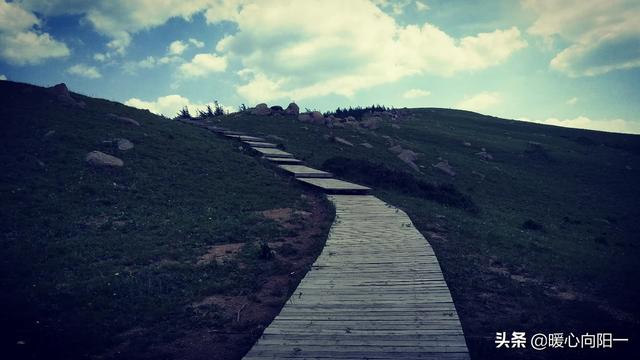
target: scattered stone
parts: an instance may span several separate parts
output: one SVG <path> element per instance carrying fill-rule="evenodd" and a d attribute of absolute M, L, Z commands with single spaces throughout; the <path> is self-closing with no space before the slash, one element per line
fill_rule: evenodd
<path fill-rule="evenodd" d="M 275 105 L 270 107 L 272 114 L 279 114 L 284 112 L 284 110 L 281 106 L 277 105 Z"/>
<path fill-rule="evenodd" d="M 71 95 L 65 83 L 61 83 L 46 89 L 57 98 L 57 100 L 67 105 L 81 108 L 85 108 L 86 104 L 81 101 L 76 101 Z"/>
<path fill-rule="evenodd" d="M 49 130 L 44 136 L 44 138 L 47 138 L 55 134 L 57 132 L 54 130 Z"/>
<path fill-rule="evenodd" d="M 311 122 L 312 118 L 311 118 L 310 114 L 306 113 L 303 113 L 298 115 L 298 121 L 303 122 Z"/>
<path fill-rule="evenodd" d="M 113 120 L 116 120 L 123 123 L 137 126 L 141 126 L 141 124 L 137 121 L 127 117 L 121 116 L 112 113 L 108 113 L 110 114 L 107 114 L 107 117 Z"/>
<path fill-rule="evenodd" d="M 310 113 L 311 118 L 311 122 L 315 124 L 322 125 L 326 122 L 325 121 L 323 114 L 318 111 L 314 111 Z"/>
<path fill-rule="evenodd" d="M 487 161 L 492 160 L 493 160 L 493 156 L 490 154 L 483 148 L 481 152 L 476 153 L 476 155 Z"/>
<path fill-rule="evenodd" d="M 632 166 L 628 165 L 626 165 L 625 168 L 627 170 L 632 170 L 633 169 Z"/>
<path fill-rule="evenodd" d="M 395 129 L 400 129 L 400 126 L 397 124 L 391 124 L 391 127 Z"/>
<path fill-rule="evenodd" d="M 479 180 L 482 181 L 487 177 L 485 175 L 481 173 L 476 171 L 472 171 L 472 174 L 477 176 L 481 179 Z"/>
<path fill-rule="evenodd" d="M 356 121 L 355 117 L 351 116 L 347 116 L 345 119 L 346 122 L 354 122 Z"/>
<path fill-rule="evenodd" d="M 374 147 L 370 144 L 371 143 L 366 142 L 359 144 L 366 148 L 370 149 Z"/>
<path fill-rule="evenodd" d="M 399 159 L 406 163 L 408 165 L 413 169 L 416 171 L 420 172 L 418 166 L 413 162 L 418 159 L 417 158 L 417 153 L 407 149 L 406 149 L 401 152 L 401 153 L 397 155 Z"/>
<path fill-rule="evenodd" d="M 463 142 L 463 145 L 467 147 L 471 147 L 473 145 L 469 142 Z"/>
<path fill-rule="evenodd" d="M 454 176 L 457 174 L 456 173 L 452 167 L 448 162 L 447 160 L 444 160 L 434 165 L 432 165 L 433 167 L 450 176 Z"/>
<path fill-rule="evenodd" d="M 85 156 L 85 161 L 91 165 L 96 166 L 104 166 L 121 167 L 125 164 L 121 159 L 104 153 L 99 151 L 92 151 Z"/>
<path fill-rule="evenodd" d="M 333 137 L 334 141 L 348 146 L 353 146 L 353 144 L 345 139 L 338 137 Z"/>
<path fill-rule="evenodd" d="M 134 144 L 130 141 L 128 139 L 122 138 L 113 139 L 115 140 L 118 150 L 125 151 L 129 150 L 134 148 Z"/>
<path fill-rule="evenodd" d="M 373 116 L 375 117 L 370 117 L 364 120 L 359 124 L 364 128 L 372 130 L 378 129 L 380 126 L 381 118 L 377 116 Z"/>
<path fill-rule="evenodd" d="M 396 145 L 389 148 L 387 149 L 390 151 L 394 153 L 398 154 L 402 153 L 404 149 L 403 149 L 401 145 Z"/>
<path fill-rule="evenodd" d="M 267 105 L 266 103 L 261 103 L 257 105 L 251 110 L 251 114 L 256 115 L 262 115 L 260 116 L 270 115 L 272 111 Z"/>
<path fill-rule="evenodd" d="M 299 106 L 295 103 L 293 102 L 289 104 L 285 110 L 285 113 L 289 115 L 297 115 L 300 113 L 299 108 Z"/>

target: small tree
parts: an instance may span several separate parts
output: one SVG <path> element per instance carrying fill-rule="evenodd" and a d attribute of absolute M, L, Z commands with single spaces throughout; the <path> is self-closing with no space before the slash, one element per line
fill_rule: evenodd
<path fill-rule="evenodd" d="M 214 104 L 215 110 L 212 115 L 213 116 L 221 116 L 225 114 L 224 110 L 217 100 L 214 100 Z M 209 107 L 208 107 L 210 112 L 211 112 L 211 108 Z"/>
<path fill-rule="evenodd" d="M 192 119 L 192 117 L 189 111 L 187 106 L 184 106 L 178 113 L 178 117 L 190 119 Z"/>

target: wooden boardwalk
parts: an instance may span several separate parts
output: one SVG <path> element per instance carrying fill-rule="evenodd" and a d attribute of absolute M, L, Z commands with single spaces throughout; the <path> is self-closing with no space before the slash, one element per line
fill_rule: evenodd
<path fill-rule="evenodd" d="M 415 228 L 406 213 L 370 195 L 327 195 L 336 207 L 336 215 L 323 251 L 280 312 L 245 357 L 244 360 L 282 359 L 469 359 L 465 338 L 455 307 L 435 254 L 425 238 Z M 299 165 L 279 165 L 281 169 L 293 174 L 297 180 L 329 194 L 366 194 L 371 188 L 337 179 L 317 177 L 332 176 L 328 173 Z M 303 163 L 284 151 L 254 143 L 252 148 L 274 164 Z M 205 127 L 211 131 L 246 142 L 263 142 L 263 139 L 216 127 Z M 202 127 L 193 121 L 184 121 Z"/>
<path fill-rule="evenodd" d="M 436 257 L 426 240 L 414 227 L 408 216 L 402 211 L 392 207 L 373 196 L 351 195 L 332 195 L 328 197 L 336 206 L 336 217 L 323 251 L 284 307 L 246 356 L 244 360 L 265 359 L 469 359 L 466 343 L 456 310 Z"/>

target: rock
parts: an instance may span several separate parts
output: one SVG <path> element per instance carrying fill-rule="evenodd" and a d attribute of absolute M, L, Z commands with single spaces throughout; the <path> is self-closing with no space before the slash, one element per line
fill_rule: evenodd
<path fill-rule="evenodd" d="M 284 141 L 285 139 L 276 135 L 267 135 L 267 137 L 272 139 L 280 141 Z"/>
<path fill-rule="evenodd" d="M 335 122 L 331 125 L 333 125 L 333 127 L 338 128 L 344 128 L 345 126 L 345 124 L 340 122 Z"/>
<path fill-rule="evenodd" d="M 417 154 L 410 150 L 406 149 L 401 152 L 401 153 L 397 155 L 397 157 L 408 165 L 413 169 L 416 171 L 420 172 L 419 168 L 417 166 L 414 162 L 417 158 Z"/>
<path fill-rule="evenodd" d="M 125 164 L 121 159 L 104 153 L 99 151 L 92 151 L 85 156 L 85 161 L 91 165 L 96 166 L 104 166 L 121 167 Z"/>
<path fill-rule="evenodd" d="M 469 142 L 463 142 L 463 145 L 467 147 L 471 147 L 472 144 Z"/>
<path fill-rule="evenodd" d="M 107 114 L 107 117 L 113 120 L 116 120 L 123 123 L 137 126 L 141 126 L 141 124 L 137 121 L 127 117 L 121 116 L 112 113 L 108 113 L 110 114 Z"/>
<path fill-rule="evenodd" d="M 300 111 L 299 110 L 299 106 L 295 103 L 293 102 L 289 104 L 285 110 L 285 114 L 292 115 L 298 115 Z"/>
<path fill-rule="evenodd" d="M 370 149 L 374 147 L 369 143 L 366 142 L 359 144 L 366 148 Z"/>
<path fill-rule="evenodd" d="M 373 116 L 366 119 L 361 122 L 360 125 L 364 128 L 366 128 L 372 130 L 378 129 L 380 126 L 381 118 L 377 116 Z"/>
<path fill-rule="evenodd" d="M 485 151 L 487 150 L 483 150 L 475 154 L 485 160 L 490 161 L 488 160 L 493 160 L 493 156 L 487 152 Z"/>
<path fill-rule="evenodd" d="M 128 139 L 122 138 L 113 139 L 115 140 L 118 150 L 125 151 L 129 150 L 134 148 L 134 144 L 130 141 Z"/>
<path fill-rule="evenodd" d="M 55 96 L 57 100 L 67 105 L 83 108 L 87 105 L 81 101 L 76 101 L 71 95 L 65 83 L 61 83 L 47 89 L 50 93 Z"/>
<path fill-rule="evenodd" d="M 326 122 L 325 121 L 323 114 L 318 111 L 314 111 L 310 113 L 311 118 L 311 122 L 315 124 L 322 125 Z"/>
<path fill-rule="evenodd" d="M 348 146 L 353 146 L 353 144 L 345 139 L 338 137 L 333 137 L 334 141 Z"/>
<path fill-rule="evenodd" d="M 456 173 L 448 162 L 449 161 L 444 160 L 434 165 L 432 165 L 433 167 L 450 176 L 454 176 L 457 174 Z"/>
<path fill-rule="evenodd" d="M 354 128 L 354 129 L 358 127 L 358 123 L 355 121 L 347 121 L 344 123 L 345 127 L 347 127 Z"/>
<path fill-rule="evenodd" d="M 346 122 L 354 122 L 356 121 L 355 117 L 351 116 L 347 116 L 345 119 Z"/>
<path fill-rule="evenodd" d="M 399 154 L 404 150 L 401 146 L 402 145 L 395 145 L 395 146 L 388 148 L 388 150 L 394 153 Z"/>
<path fill-rule="evenodd" d="M 284 110 L 281 106 L 277 105 L 273 105 L 275 106 L 271 106 L 270 109 L 272 113 L 272 114 L 276 114 L 283 113 L 284 111 Z"/>
<path fill-rule="evenodd" d="M 264 116 L 266 115 L 270 115 L 272 111 L 267 105 L 266 103 L 261 103 L 257 105 L 256 106 L 256 107 L 251 110 L 251 114 L 256 115 Z"/>
<path fill-rule="evenodd" d="M 311 122 L 312 118 L 311 118 L 310 114 L 306 113 L 303 113 L 298 115 L 298 121 L 303 122 Z"/>
<path fill-rule="evenodd" d="M 342 123 L 346 120 L 345 119 L 338 117 L 334 117 L 334 122 L 338 122 Z"/>
<path fill-rule="evenodd" d="M 44 136 L 44 138 L 47 138 L 55 134 L 57 132 L 54 130 L 49 130 Z"/>
<path fill-rule="evenodd" d="M 391 127 L 395 129 L 400 129 L 400 126 L 397 124 L 391 124 Z"/>

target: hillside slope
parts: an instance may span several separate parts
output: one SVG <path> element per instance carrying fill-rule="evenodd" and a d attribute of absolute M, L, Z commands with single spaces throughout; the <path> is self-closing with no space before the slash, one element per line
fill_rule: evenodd
<path fill-rule="evenodd" d="M 304 123 L 294 116 L 259 116 L 248 113 L 230 115 L 216 122 L 231 129 L 278 137 L 280 146 L 311 165 L 333 172 L 338 176 L 373 187 L 380 198 L 407 211 L 418 228 L 434 246 L 459 311 L 473 358 L 498 358 L 601 357 L 603 352 L 549 350 L 544 352 L 495 349 L 495 332 L 524 331 L 528 334 L 561 332 L 577 334 L 611 332 L 620 337 L 637 338 L 640 315 L 637 300 L 640 295 L 639 245 L 640 223 L 640 136 L 615 134 L 555 127 L 501 119 L 459 110 L 428 108 L 401 110 L 342 127 L 314 124 L 312 119 L 303 116 Z M 635 348 L 626 344 L 616 344 L 618 355 Z M 397 156 L 403 152 L 414 163 L 414 167 Z"/>
<path fill-rule="evenodd" d="M 237 144 L 212 135 L 200 129 L 113 102 L 72 94 L 73 101 L 51 90 L 23 84 L 0 81 L 0 197 L 0 322 L 2 358 L 129 358 L 214 358 L 237 358 L 247 351 L 263 327 L 278 311 L 321 246 L 332 217 L 325 203 L 309 196 L 237 148 Z M 94 167 L 85 162 L 86 153 L 96 150 L 122 158 L 123 167 Z M 133 149 L 119 150 L 114 139 L 126 138 L 134 144 Z M 136 120 L 141 126 L 107 115 L 112 113 Z M 308 217 L 286 218 L 280 216 L 299 212 Z M 276 249 L 275 258 L 268 249 Z"/>

